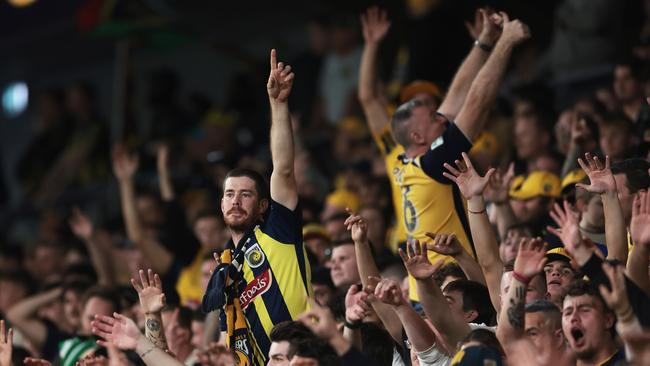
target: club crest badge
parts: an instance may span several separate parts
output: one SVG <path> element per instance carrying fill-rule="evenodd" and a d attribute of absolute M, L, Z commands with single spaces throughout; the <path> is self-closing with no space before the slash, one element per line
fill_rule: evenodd
<path fill-rule="evenodd" d="M 245 253 L 245 259 L 248 265 L 252 268 L 257 268 L 262 265 L 265 260 L 265 255 L 258 244 L 256 243 L 248 249 Z"/>

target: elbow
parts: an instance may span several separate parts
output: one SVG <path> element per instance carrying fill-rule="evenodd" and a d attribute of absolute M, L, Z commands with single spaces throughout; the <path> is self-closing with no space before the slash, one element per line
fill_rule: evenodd
<path fill-rule="evenodd" d="M 370 90 L 366 90 L 369 88 L 365 88 L 361 87 L 358 91 L 358 97 L 359 101 L 362 105 L 366 105 L 372 102 L 375 98 L 374 93 Z"/>

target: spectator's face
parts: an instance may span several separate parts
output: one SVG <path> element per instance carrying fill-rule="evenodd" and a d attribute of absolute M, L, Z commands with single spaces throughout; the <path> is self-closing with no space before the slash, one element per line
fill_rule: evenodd
<path fill-rule="evenodd" d="M 51 276 L 60 274 L 60 270 L 64 261 L 64 257 L 62 251 L 56 248 L 41 245 L 36 248 L 34 252 L 33 263 L 28 269 L 31 271 L 34 278 L 42 279 L 46 279 Z"/>
<path fill-rule="evenodd" d="M 526 116 L 521 116 L 515 120 L 514 133 L 514 139 L 517 157 L 522 160 L 531 160 L 545 150 L 548 138 L 548 132 L 540 131 L 535 120 L 536 117 Z"/>
<path fill-rule="evenodd" d="M 326 250 L 331 247 L 329 240 L 326 239 L 320 236 L 314 236 L 306 240 L 305 239 L 305 244 L 310 251 L 315 255 L 319 264 L 324 264 L 326 260 Z"/>
<path fill-rule="evenodd" d="M 68 290 L 63 295 L 63 309 L 64 315 L 70 325 L 75 329 L 79 329 L 81 322 L 81 317 L 83 306 L 81 297 L 82 295 L 74 291 Z"/>
<path fill-rule="evenodd" d="M 288 366 L 290 363 L 288 356 L 290 345 L 289 341 L 281 341 L 279 342 L 272 342 L 270 346 L 268 356 L 269 360 L 266 366 Z"/>
<path fill-rule="evenodd" d="M 353 284 L 360 282 L 360 278 L 355 255 L 355 249 L 353 244 L 344 244 L 333 248 L 330 263 L 332 281 L 337 288 L 346 288 Z"/>
<path fill-rule="evenodd" d="M 615 126 L 604 126 L 600 128 L 600 147 L 604 155 L 608 155 L 612 159 L 617 160 L 625 158 L 630 142 L 630 137 L 628 133 L 625 129 Z"/>
<path fill-rule="evenodd" d="M 205 217 L 196 221 L 194 225 L 194 232 L 200 243 L 204 248 L 218 249 L 222 248 L 224 244 L 222 241 L 222 235 L 223 225 L 220 219 L 216 217 Z"/>
<path fill-rule="evenodd" d="M 545 313 L 541 312 L 525 313 L 525 333 L 527 338 L 533 343 L 538 354 L 545 359 L 554 354 L 564 347 L 564 339 L 561 328 L 553 329 L 552 322 Z"/>
<path fill-rule="evenodd" d="M 605 313 L 602 303 L 595 297 L 586 294 L 579 296 L 567 296 L 564 301 L 563 305 L 562 324 L 563 331 L 570 348 L 576 353 L 578 360 L 588 358 L 608 343 L 606 342 L 612 342 L 610 333 L 610 329 L 614 324 L 615 318 L 613 314 Z"/>
<path fill-rule="evenodd" d="M 571 263 L 561 260 L 555 260 L 547 263 L 544 267 L 544 269 L 547 285 L 547 290 L 552 301 L 558 304 L 561 302 L 566 293 L 570 284 L 575 278 L 575 273 L 570 264 Z"/>
<path fill-rule="evenodd" d="M 331 302 L 335 295 L 335 291 L 326 285 L 312 283 L 313 290 L 314 294 L 314 298 L 317 303 L 323 306 L 327 306 Z"/>
<path fill-rule="evenodd" d="M 613 88 L 616 96 L 621 102 L 626 103 L 640 97 L 642 88 L 640 83 L 636 80 L 634 78 L 629 67 L 625 66 L 617 66 L 614 71 L 614 81 Z"/>
<path fill-rule="evenodd" d="M 254 224 L 266 207 L 267 202 L 265 200 L 261 202 L 254 181 L 248 177 L 243 176 L 241 177 L 231 177 L 226 180 L 224 184 L 224 195 L 221 201 L 221 207 L 226 225 L 233 230 L 238 231 L 244 231 Z"/>
<path fill-rule="evenodd" d="M 144 225 L 149 226 L 156 226 L 162 224 L 164 220 L 161 209 L 156 200 L 152 197 L 147 195 L 143 195 L 136 198 L 136 207 L 138 214 Z"/>
<path fill-rule="evenodd" d="M 443 116 L 436 114 L 436 111 L 427 106 L 421 106 L 413 108 L 412 115 L 410 120 L 409 137 L 412 143 L 416 145 L 424 145 L 428 146 L 439 137 L 442 135 L 445 129 L 446 121 Z"/>
<path fill-rule="evenodd" d="M 83 310 L 81 321 L 82 329 L 81 333 L 85 335 L 90 335 L 92 328 L 90 324 L 96 314 L 100 315 L 111 316 L 116 310 L 110 302 L 98 297 L 91 297 L 86 303 Z"/>
<path fill-rule="evenodd" d="M 501 259 L 503 263 L 507 263 L 515 258 L 518 250 L 521 239 L 530 236 L 525 230 L 515 229 L 514 228 L 507 231 L 506 237 L 499 247 L 499 254 Z"/>
<path fill-rule="evenodd" d="M 618 191 L 618 198 L 621 204 L 622 209 L 626 224 L 629 223 L 631 218 L 632 212 L 633 202 L 634 196 L 631 192 L 628 186 L 628 180 L 625 174 L 616 174 L 614 176 L 616 183 Z"/>
<path fill-rule="evenodd" d="M 196 320 L 193 320 L 191 324 L 192 332 L 192 334 L 191 343 L 194 348 L 199 349 L 203 347 L 204 337 L 204 322 Z"/>
<path fill-rule="evenodd" d="M 445 291 L 444 294 L 452 314 L 456 314 L 455 315 L 457 319 L 464 319 L 468 323 L 473 321 L 479 314 L 474 310 L 467 311 L 467 312 L 463 310 L 463 293 L 459 291 Z"/>
<path fill-rule="evenodd" d="M 547 200 L 542 197 L 535 197 L 525 200 L 521 200 L 511 199 L 510 202 L 512 209 L 515 215 L 522 223 L 529 224 L 535 223 L 546 215 L 547 215 L 551 207 Z"/>
<path fill-rule="evenodd" d="M 567 110 L 562 112 L 555 126 L 554 131 L 558 149 L 561 153 L 566 155 L 568 153 L 571 136 L 571 127 L 573 111 Z"/>

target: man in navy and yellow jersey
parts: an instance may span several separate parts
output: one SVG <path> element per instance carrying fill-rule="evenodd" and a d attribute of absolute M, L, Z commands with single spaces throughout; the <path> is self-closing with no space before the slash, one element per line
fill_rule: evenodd
<path fill-rule="evenodd" d="M 270 345 L 269 334 L 275 324 L 294 319 L 308 308 L 307 297 L 312 295 L 310 269 L 302 238 L 302 223 L 294 174 L 294 144 L 287 101 L 294 77 L 290 67 L 276 62 L 275 50 L 271 50 L 271 70 L 267 86 L 271 108 L 272 123 L 270 131 L 270 144 L 273 167 L 270 182 L 270 193 L 266 188 L 265 180 L 259 173 L 245 169 L 236 169 L 228 173 L 223 184 L 224 195 L 220 203 L 225 222 L 232 236 L 210 281 L 202 302 L 202 311 L 207 312 L 222 308 L 222 330 L 227 330 L 227 341 L 234 352 L 238 366 L 262 366 L 266 364 Z"/>
<path fill-rule="evenodd" d="M 391 126 L 394 139 L 404 147 L 405 153 L 400 156 L 393 174 L 401 189 L 404 220 L 408 237 L 424 242 L 428 241 L 427 232 L 447 234 L 455 234 L 464 249 L 475 256 L 466 213 L 466 204 L 457 187 L 442 174 L 444 163 L 452 164 L 472 147 L 472 142 L 478 135 L 496 96 L 511 53 L 515 45 L 529 37 L 527 26 L 516 20 L 510 21 L 505 13 L 491 17 L 483 10 L 484 30 L 455 76 L 447 96 L 437 111 L 418 99 L 413 99 L 399 107 L 392 117 Z M 411 277 L 410 282 L 410 300 L 418 301 L 415 282 Z M 432 261 L 452 259 L 430 251 L 429 255 Z M 498 26 L 502 28 L 502 34 L 498 36 Z M 495 45 L 494 38 L 499 38 Z"/>

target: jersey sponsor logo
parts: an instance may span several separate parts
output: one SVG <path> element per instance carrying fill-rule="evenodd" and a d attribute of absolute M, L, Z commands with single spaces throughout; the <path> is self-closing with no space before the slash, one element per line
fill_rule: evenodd
<path fill-rule="evenodd" d="M 262 295 L 269 290 L 271 286 L 272 280 L 271 270 L 267 269 L 261 274 L 256 277 L 249 283 L 247 285 L 240 295 L 239 298 L 242 310 L 245 310 L 250 303 L 258 296 Z"/>
<path fill-rule="evenodd" d="M 265 259 L 265 255 L 257 242 L 255 244 L 246 250 L 245 255 L 245 259 L 248 265 L 252 268 L 257 268 L 262 265 Z"/>
<path fill-rule="evenodd" d="M 439 136 L 437 139 L 432 142 L 430 146 L 430 150 L 433 150 L 437 148 L 442 145 L 444 141 L 442 136 Z"/>

